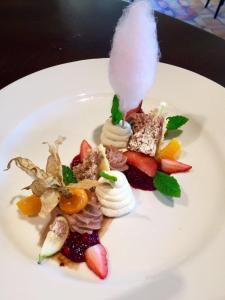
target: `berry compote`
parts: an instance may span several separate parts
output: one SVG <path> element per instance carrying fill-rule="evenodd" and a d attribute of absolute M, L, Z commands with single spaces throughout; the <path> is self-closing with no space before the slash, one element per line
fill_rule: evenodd
<path fill-rule="evenodd" d="M 87 233 L 82 234 L 75 232 L 70 232 L 68 237 L 61 251 L 62 254 L 72 261 L 77 262 L 84 262 L 85 258 L 84 254 L 86 250 L 90 247 L 100 243 L 98 233 L 97 231 L 93 231 L 91 235 Z"/>

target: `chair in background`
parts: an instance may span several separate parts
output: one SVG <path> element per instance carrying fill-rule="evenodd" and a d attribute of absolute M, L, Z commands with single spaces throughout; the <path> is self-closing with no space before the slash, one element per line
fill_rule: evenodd
<path fill-rule="evenodd" d="M 216 11 L 214 17 L 215 18 L 216 18 L 222 5 L 224 4 L 225 0 L 220 0 Z M 208 5 L 210 1 L 211 0 L 207 0 L 205 7 L 205 9 Z"/>

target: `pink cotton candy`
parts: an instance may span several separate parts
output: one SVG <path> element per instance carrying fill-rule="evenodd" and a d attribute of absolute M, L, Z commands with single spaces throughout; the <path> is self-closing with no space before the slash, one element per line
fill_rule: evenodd
<path fill-rule="evenodd" d="M 159 53 L 156 30 L 156 26 L 153 12 L 148 0 L 139 0 L 130 5 L 124 12 L 117 25 L 113 40 L 112 49 L 110 54 L 109 73 L 109 79 L 113 89 L 120 99 L 120 108 L 124 113 L 133 108 L 138 106 L 139 102 L 143 99 L 150 88 L 154 79 Z"/>

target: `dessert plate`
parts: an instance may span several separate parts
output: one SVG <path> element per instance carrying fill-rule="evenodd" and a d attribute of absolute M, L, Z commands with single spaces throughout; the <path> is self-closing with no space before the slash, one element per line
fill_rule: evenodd
<path fill-rule="evenodd" d="M 144 109 L 149 110 L 163 101 L 168 102 L 169 114 L 184 114 L 191 120 L 184 126 L 181 138 L 183 149 L 181 160 L 193 166 L 192 172 L 176 175 L 182 187 L 182 199 L 171 200 L 155 192 L 134 191 L 137 202 L 137 208 L 128 216 L 117 219 L 105 225 L 102 241 L 108 250 L 109 274 L 107 280 L 101 281 L 90 272 L 85 264 L 69 267 L 59 267 L 57 262 L 52 259 L 39 266 L 36 262 L 39 249 L 39 233 L 45 225 L 39 217 L 27 219 L 18 214 L 15 203 L 18 196 L 27 194 L 20 189 L 31 182 L 28 176 L 16 168 L 0 173 L 1 200 L 0 205 L 0 244 L 1 248 L 0 263 L 0 296 L 1 300 L 12 299 L 60 299 L 68 297 L 97 300 L 118 299 L 191 300 L 217 300 L 225 298 L 224 280 L 225 276 L 225 190 L 224 185 L 225 167 L 225 127 L 224 123 L 225 101 L 225 91 L 223 87 L 199 75 L 177 67 L 161 63 L 158 67 L 155 83 L 144 101 Z M 66 136 L 67 140 L 60 149 L 63 164 L 69 164 L 73 156 L 78 152 L 80 141 L 85 138 L 92 144 L 98 143 L 101 126 L 110 113 L 111 102 L 113 93 L 108 82 L 107 72 L 108 58 L 75 62 L 54 67 L 32 74 L 11 84 L 0 92 L 0 165 L 3 170 L 9 159 L 16 156 L 28 157 L 38 165 L 44 166 L 48 152 L 47 146 L 42 144 L 43 141 L 54 141 L 58 135 Z"/>

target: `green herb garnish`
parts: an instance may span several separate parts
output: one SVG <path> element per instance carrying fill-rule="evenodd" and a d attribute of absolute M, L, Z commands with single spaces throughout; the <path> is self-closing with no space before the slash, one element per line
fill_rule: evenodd
<path fill-rule="evenodd" d="M 77 180 L 73 173 L 73 171 L 68 167 L 64 165 L 62 165 L 62 171 L 64 184 L 67 185 L 71 183 L 77 183 Z"/>
<path fill-rule="evenodd" d="M 117 177 L 110 175 L 103 171 L 102 170 L 99 174 L 99 176 L 104 178 L 112 182 L 113 183 L 115 183 L 117 181 Z"/>
<path fill-rule="evenodd" d="M 112 117 L 112 123 L 115 125 L 119 124 L 119 123 L 123 118 L 123 114 L 119 109 L 119 99 L 117 95 L 114 95 L 113 100 L 111 111 Z"/>
<path fill-rule="evenodd" d="M 166 196 L 177 197 L 179 198 L 181 195 L 181 190 L 179 185 L 176 179 L 172 176 L 170 176 L 162 172 L 158 171 L 157 171 L 156 175 L 153 180 L 154 185 L 156 189 Z"/>
<path fill-rule="evenodd" d="M 44 256 L 43 256 L 39 254 L 37 263 L 40 264 L 48 257 Z"/>
<path fill-rule="evenodd" d="M 177 116 L 167 117 L 168 122 L 166 127 L 168 131 L 169 130 L 175 130 L 179 128 L 185 124 L 189 119 L 187 117 L 179 115 L 175 115 Z"/>

